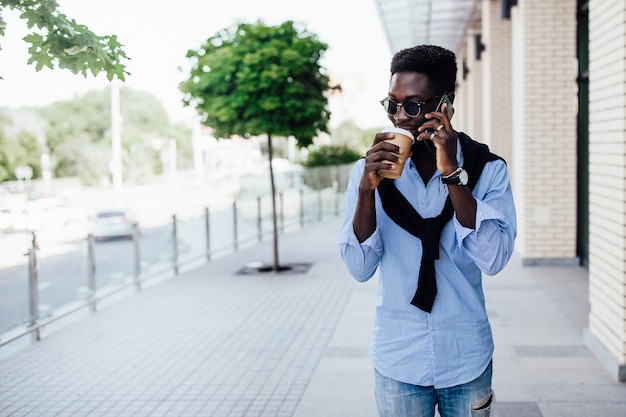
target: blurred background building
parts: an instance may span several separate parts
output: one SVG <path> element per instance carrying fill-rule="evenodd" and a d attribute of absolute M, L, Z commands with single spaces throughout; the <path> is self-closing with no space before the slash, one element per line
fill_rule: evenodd
<path fill-rule="evenodd" d="M 626 0 L 376 0 L 379 15 L 392 53 L 410 46 L 427 43 L 441 45 L 456 52 L 459 66 L 454 127 L 487 144 L 508 161 L 516 203 L 519 229 L 516 250 L 524 265 L 553 264 L 579 264 L 589 270 L 590 321 L 583 337 L 586 343 L 617 379 L 626 381 L 626 73 Z"/>

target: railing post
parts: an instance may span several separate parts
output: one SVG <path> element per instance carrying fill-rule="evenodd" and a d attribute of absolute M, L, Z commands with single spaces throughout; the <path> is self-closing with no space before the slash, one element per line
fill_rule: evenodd
<path fill-rule="evenodd" d="M 210 261 L 211 257 L 210 242 L 210 216 L 209 207 L 205 207 L 205 226 L 206 248 L 206 253 L 207 261 Z"/>
<path fill-rule="evenodd" d="M 258 241 L 261 242 L 262 240 L 262 203 L 261 198 L 259 195 L 257 198 L 257 227 Z"/>
<path fill-rule="evenodd" d="M 95 312 L 97 308 L 96 305 L 96 268 L 95 261 L 94 242 L 94 238 L 92 234 L 89 234 L 87 238 L 87 246 L 88 268 L 88 292 L 90 311 Z"/>
<path fill-rule="evenodd" d="M 133 225 L 133 233 L 132 237 L 134 252 L 134 277 L 135 283 L 137 290 L 141 290 L 141 282 L 140 278 L 141 272 L 141 261 L 139 243 L 139 234 L 138 223 L 135 222 Z"/>
<path fill-rule="evenodd" d="M 238 249 L 238 240 L 237 209 L 237 204 L 236 200 L 234 201 L 233 202 L 233 236 L 234 240 L 233 244 L 234 246 L 234 250 L 237 251 Z"/>
<path fill-rule="evenodd" d="M 284 205 L 283 192 L 279 193 L 279 206 L 280 214 L 279 212 L 280 218 L 279 217 L 280 224 L 280 233 L 284 235 Z"/>
<path fill-rule="evenodd" d="M 30 315 L 30 326 L 33 326 L 37 324 L 39 320 L 39 300 L 38 277 L 38 273 L 36 251 L 38 247 L 35 233 L 33 231 L 32 236 L 32 243 L 28 250 L 29 266 L 29 293 Z M 40 341 L 40 329 L 36 328 L 32 334 L 33 341 Z"/>
<path fill-rule="evenodd" d="M 321 223 L 322 217 L 322 189 L 318 190 L 318 221 L 320 221 Z"/>
<path fill-rule="evenodd" d="M 335 180 L 333 182 L 333 187 L 335 206 L 335 216 L 339 216 L 340 212 L 339 209 L 340 205 L 339 201 L 338 182 L 339 181 Z"/>
<path fill-rule="evenodd" d="M 172 214 L 172 231 L 173 253 L 173 264 L 175 276 L 179 274 L 178 261 L 178 241 L 177 234 L 178 236 L 177 229 L 177 219 L 176 214 Z"/>
<path fill-rule="evenodd" d="M 303 189 L 301 189 L 299 190 L 300 200 L 300 228 L 304 228 L 304 193 Z"/>

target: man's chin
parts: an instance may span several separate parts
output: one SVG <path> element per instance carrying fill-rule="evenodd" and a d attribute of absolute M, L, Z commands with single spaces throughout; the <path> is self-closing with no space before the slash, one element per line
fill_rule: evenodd
<path fill-rule="evenodd" d="M 415 152 L 419 152 L 418 153 L 424 150 L 428 150 L 427 146 L 426 145 L 423 140 L 416 140 L 414 144 L 411 147 L 411 151 L 415 153 Z"/>

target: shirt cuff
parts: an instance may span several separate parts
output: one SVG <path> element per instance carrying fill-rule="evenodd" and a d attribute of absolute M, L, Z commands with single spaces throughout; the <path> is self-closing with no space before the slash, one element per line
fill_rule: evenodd
<path fill-rule="evenodd" d="M 474 229 L 465 227 L 460 224 L 455 214 L 453 219 L 457 238 L 457 244 L 460 248 L 465 238 L 474 233 L 476 238 L 480 238 L 480 228 L 483 222 L 490 220 L 504 219 L 504 216 L 497 210 L 480 200 L 476 200 L 477 205 L 476 214 L 476 221 Z"/>
<path fill-rule="evenodd" d="M 379 226 L 377 225 L 373 233 L 363 242 L 359 243 L 353 228 L 352 222 L 348 222 L 342 228 L 335 239 L 334 244 L 337 245 L 347 245 L 360 248 L 369 247 L 378 254 L 382 254 L 382 243 L 380 237 Z"/>

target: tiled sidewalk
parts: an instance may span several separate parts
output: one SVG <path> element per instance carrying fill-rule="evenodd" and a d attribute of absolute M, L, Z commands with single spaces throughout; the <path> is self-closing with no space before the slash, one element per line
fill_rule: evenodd
<path fill-rule="evenodd" d="M 271 245 L 259 245 L 213 261 L 194 270 L 133 295 L 81 320 L 0 361 L 0 416 L 217 416 L 376 417 L 372 371 L 366 352 L 373 316 L 376 279 L 361 285 L 350 279 L 332 242 L 340 223 L 338 217 L 280 237 L 280 259 L 283 264 L 311 264 L 306 272 L 294 273 L 239 274 L 247 262 L 272 260 Z M 485 278 L 486 295 L 495 337 L 494 382 L 501 417 L 626 416 L 626 384 L 616 383 L 581 341 L 588 311 L 586 296 L 586 270 L 575 267 L 522 267 L 516 258 L 499 276 Z"/>
<path fill-rule="evenodd" d="M 291 273 L 237 274 L 247 262 L 272 259 L 270 245 L 257 246 L 211 262 L 195 270 L 131 296 L 46 338 L 42 341 L 0 362 L 1 387 L 0 398 L 0 416 L 292 416 L 344 310 L 354 284 L 339 267 L 337 254 L 331 245 L 337 222 L 317 224 L 297 233 L 282 236 L 280 242 L 282 263 L 311 263 L 307 273 Z"/>

